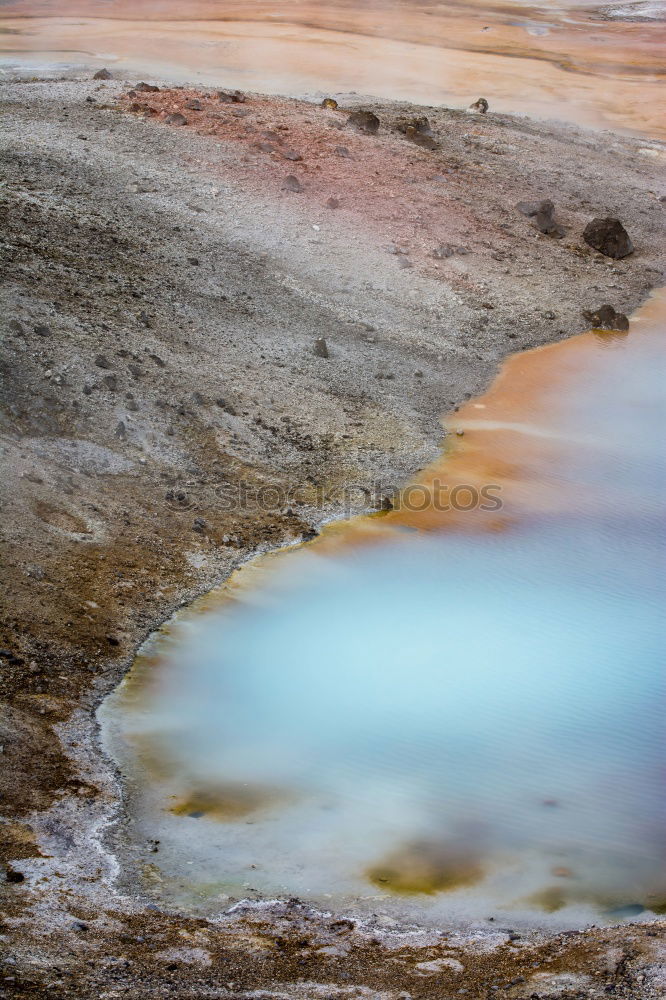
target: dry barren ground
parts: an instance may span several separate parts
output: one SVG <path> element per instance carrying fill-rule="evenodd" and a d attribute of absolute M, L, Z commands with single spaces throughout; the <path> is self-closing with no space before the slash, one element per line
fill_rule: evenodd
<path fill-rule="evenodd" d="M 256 550 L 307 537 L 323 519 L 342 514 L 345 488 L 354 485 L 357 505 L 372 506 L 437 453 L 441 414 L 482 389 L 507 353 L 582 331 L 582 312 L 607 302 L 628 313 L 663 279 L 663 149 L 659 144 L 512 117 L 373 103 L 338 94 L 339 108 L 249 95 L 244 101 L 180 88 L 130 91 L 136 82 L 60 80 L 3 82 L 2 460 L 5 607 L 2 613 L 3 754 L 2 785 L 4 996 L 381 998 L 661 996 L 666 982 L 658 962 L 660 927 L 645 924 L 526 939 L 494 926 L 466 935 L 339 921 L 295 901 L 240 906 L 209 921 L 160 911 L 136 894 L 118 891 L 116 864 L 103 835 L 122 807 L 122 785 L 98 749 L 93 710 L 122 676 L 141 640 L 180 605 L 211 587 Z M 636 248 L 618 261 L 591 250 L 581 233 L 599 215 L 620 217 Z M 550 197 L 563 235 L 543 234 L 515 204 Z M 349 110 L 361 106 L 379 116 L 374 136 L 348 125 Z M 433 141 L 407 139 L 404 119 L 429 118 Z"/>

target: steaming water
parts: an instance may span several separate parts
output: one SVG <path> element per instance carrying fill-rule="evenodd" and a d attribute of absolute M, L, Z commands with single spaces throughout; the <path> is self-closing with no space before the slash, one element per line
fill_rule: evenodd
<path fill-rule="evenodd" d="M 477 512 L 461 534 L 465 514 L 394 512 L 385 518 L 353 523 L 333 547 L 325 541 L 274 560 L 264 580 L 208 614 L 188 617 L 155 660 L 141 663 L 102 712 L 107 744 L 130 777 L 133 842 L 160 839 L 157 867 L 142 872 L 160 898 L 210 909 L 232 896 L 292 894 L 331 906 L 461 923 L 500 914 L 513 923 L 572 926 L 664 907 L 663 670 L 666 645 L 663 527 L 666 460 L 660 434 L 666 415 L 663 325 L 653 307 L 642 312 L 627 338 L 591 334 L 512 360 L 484 404 L 473 401 L 458 417 L 468 429 L 458 452 L 438 464 L 440 474 L 456 466 L 477 479 L 486 459 L 508 465 L 501 515 Z M 367 526 L 378 525 L 371 547 L 359 543 Z M 398 532 L 408 524 L 424 531 Z"/>
<path fill-rule="evenodd" d="M 505 2 L 498 6 L 473 0 L 432 4 L 416 0 L 374 0 L 362 4 L 339 0 L 326 4 L 305 0 L 191 0 L 186 4 L 170 0 L 0 0 L 0 64 L 39 73 L 107 65 L 120 79 L 138 73 L 265 92 L 295 95 L 355 90 L 362 94 L 464 107 L 483 94 L 495 110 L 571 120 L 590 125 L 639 129 L 664 137 L 663 98 L 666 3 L 662 0 L 593 3 L 586 0 L 562 0 L 558 3 Z"/>

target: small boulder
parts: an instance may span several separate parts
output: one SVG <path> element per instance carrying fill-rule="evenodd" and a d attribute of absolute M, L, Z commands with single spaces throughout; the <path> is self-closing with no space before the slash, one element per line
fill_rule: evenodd
<path fill-rule="evenodd" d="M 284 190 L 299 193 L 304 190 L 303 186 L 295 175 L 287 175 L 282 186 Z"/>
<path fill-rule="evenodd" d="M 110 369 L 111 365 L 106 356 L 102 354 L 98 354 L 95 358 L 95 365 L 103 369 Z"/>
<path fill-rule="evenodd" d="M 467 111 L 473 113 L 486 114 L 489 109 L 489 103 L 485 98 L 481 97 L 469 107 Z"/>
<path fill-rule="evenodd" d="M 534 225 L 541 233 L 561 238 L 565 235 L 565 229 L 553 219 L 554 204 L 549 201 L 544 201 L 534 216 Z"/>
<path fill-rule="evenodd" d="M 406 135 L 408 130 L 412 129 L 417 132 L 424 135 L 432 136 L 432 130 L 428 118 L 424 116 L 418 117 L 396 119 L 396 130 Z"/>
<path fill-rule="evenodd" d="M 422 132 L 411 126 L 406 129 L 405 135 L 407 139 L 420 147 L 431 151 L 439 149 L 439 143 L 429 134 Z"/>
<path fill-rule="evenodd" d="M 346 124 L 362 133 L 374 135 L 378 132 L 380 123 L 378 117 L 370 111 L 364 110 L 360 110 L 351 113 Z"/>
<path fill-rule="evenodd" d="M 165 120 L 166 124 L 177 126 L 183 126 L 187 124 L 187 119 L 180 113 L 176 112 L 167 116 Z"/>
<path fill-rule="evenodd" d="M 516 209 L 528 217 L 532 217 L 541 211 L 548 211 L 549 207 L 551 212 L 555 205 L 549 200 L 544 200 L 540 201 L 522 201 L 516 204 Z"/>
<path fill-rule="evenodd" d="M 321 358 L 328 358 L 330 357 L 326 341 L 324 337 L 320 337 L 315 340 L 314 347 L 314 354 Z"/>
<path fill-rule="evenodd" d="M 288 149 L 281 152 L 283 157 L 283 158 L 295 162 L 302 161 L 302 156 L 294 150 Z"/>
<path fill-rule="evenodd" d="M 134 86 L 134 92 L 151 93 L 159 92 L 160 88 L 157 86 L 148 84 L 144 82 L 141 82 Z"/>
<path fill-rule="evenodd" d="M 238 90 L 234 91 L 219 91 L 217 95 L 219 100 L 224 103 L 246 103 L 246 96 Z"/>
<path fill-rule="evenodd" d="M 323 99 L 321 103 L 321 107 L 333 110 L 336 110 L 338 107 L 338 102 L 334 99 L 328 97 Z"/>
<path fill-rule="evenodd" d="M 113 78 L 111 73 L 107 68 L 102 68 L 93 75 L 93 80 L 110 80 Z"/>
<path fill-rule="evenodd" d="M 594 219 L 588 224 L 583 233 L 583 238 L 587 244 L 604 255 L 614 259 L 621 259 L 632 253 L 634 249 L 632 242 L 622 223 L 618 219 L 609 217 L 604 219 L 598 218 Z"/>
<path fill-rule="evenodd" d="M 343 146 L 336 146 L 334 150 L 335 154 L 343 158 L 351 158 L 351 154 L 348 148 Z"/>
<path fill-rule="evenodd" d="M 185 103 L 185 108 L 189 110 L 200 111 L 204 110 L 204 105 L 197 99 L 191 99 Z"/>
<path fill-rule="evenodd" d="M 618 312 L 609 304 L 605 304 L 594 310 L 583 310 L 582 314 L 585 320 L 589 323 L 591 328 L 599 330 L 626 332 L 629 328 L 629 321 L 626 315 Z"/>

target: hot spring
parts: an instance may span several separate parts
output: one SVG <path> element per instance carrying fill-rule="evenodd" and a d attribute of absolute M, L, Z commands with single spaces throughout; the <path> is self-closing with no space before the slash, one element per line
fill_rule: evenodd
<path fill-rule="evenodd" d="M 128 820 L 116 836 L 128 870 L 157 901 L 199 912 L 220 911 L 238 899 L 296 896 L 328 909 L 464 926 L 498 918 L 515 926 L 573 927 L 664 911 L 663 682 L 664 625 L 663 502 L 666 465 L 660 436 L 666 410 L 662 295 L 639 312 L 628 336 L 591 333 L 511 359 L 487 395 L 466 405 L 449 425 L 455 444 L 418 482 L 431 485 L 434 475 L 473 487 L 492 482 L 502 503 L 494 510 L 401 510 L 336 525 L 312 543 L 240 569 L 239 578 L 150 640 L 129 676 L 100 709 L 104 743 L 126 777 Z"/>

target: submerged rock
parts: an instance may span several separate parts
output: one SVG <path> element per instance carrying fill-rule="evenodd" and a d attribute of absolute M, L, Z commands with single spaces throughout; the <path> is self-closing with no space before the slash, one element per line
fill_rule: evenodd
<path fill-rule="evenodd" d="M 328 358 L 330 357 L 327 345 L 325 338 L 321 337 L 315 340 L 314 347 L 314 354 L 319 357 L 324 358 Z"/>
<path fill-rule="evenodd" d="M 347 125 L 363 133 L 373 135 L 377 133 L 379 128 L 380 123 L 378 118 L 373 112 L 365 110 L 361 110 L 351 113 L 347 121 Z"/>
<path fill-rule="evenodd" d="M 605 304 L 594 310 L 583 310 L 582 315 L 592 328 L 603 330 L 625 332 L 629 329 L 629 321 L 626 315 L 618 312 L 609 304 Z"/>
<path fill-rule="evenodd" d="M 604 219 L 598 218 L 594 219 L 588 224 L 583 233 L 583 237 L 586 242 L 590 246 L 606 256 L 616 259 L 620 259 L 632 253 L 634 249 L 632 242 L 622 223 L 618 219 L 609 217 Z"/>

